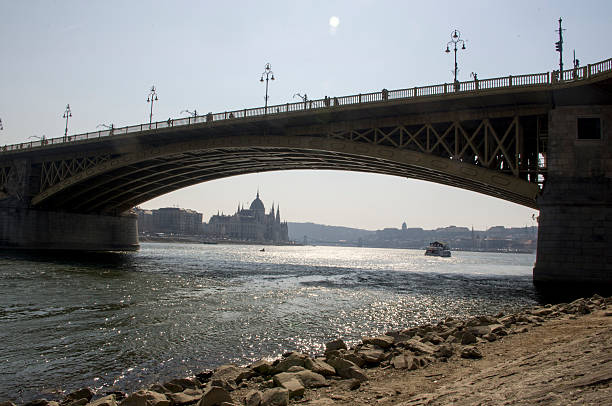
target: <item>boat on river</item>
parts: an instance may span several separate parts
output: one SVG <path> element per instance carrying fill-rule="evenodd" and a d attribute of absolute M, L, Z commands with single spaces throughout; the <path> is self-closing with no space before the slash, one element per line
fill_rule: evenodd
<path fill-rule="evenodd" d="M 426 250 L 424 255 L 428 256 L 451 257 L 451 252 L 448 244 L 436 241 L 432 242 Z"/>

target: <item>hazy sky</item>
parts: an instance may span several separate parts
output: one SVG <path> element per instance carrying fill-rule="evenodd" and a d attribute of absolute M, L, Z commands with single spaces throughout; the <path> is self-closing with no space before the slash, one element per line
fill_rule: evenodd
<path fill-rule="evenodd" d="M 612 1 L 564 1 L 356 1 L 128 1 L 33 1 L 0 0 L 0 115 L 5 129 L 0 132 L 0 144 L 22 142 L 33 136 L 62 137 L 65 123 L 62 114 L 68 102 L 73 110 L 68 133 L 94 132 L 99 124 L 130 125 L 148 121 L 147 95 L 152 84 L 157 87 L 159 100 L 154 106 L 154 121 L 183 116 L 182 109 L 217 112 L 264 105 L 264 85 L 258 81 L 266 63 L 271 63 L 276 80 L 270 83 L 270 104 L 298 101 L 293 95 L 297 92 L 318 98 L 452 82 L 453 55 L 444 52 L 452 30 L 459 29 L 468 49 L 458 54 L 460 80 L 468 80 L 471 71 L 482 78 L 549 71 L 558 67 L 558 54 L 554 50 L 558 17 L 564 18 L 565 66 L 571 66 L 573 49 L 583 65 L 612 57 L 609 35 L 612 24 Z M 175 205 L 203 212 L 206 220 L 218 210 L 232 214 L 239 203 L 250 204 L 258 188 L 268 210 L 273 201 L 280 204 L 282 219 L 374 229 L 399 226 L 405 220 L 409 227 L 473 226 L 479 229 L 495 225 L 518 226 L 531 225 L 534 210 L 475 193 L 431 183 L 381 175 L 324 171 L 288 171 L 232 177 L 187 188 L 147 202 L 143 207 L 154 208 Z"/>

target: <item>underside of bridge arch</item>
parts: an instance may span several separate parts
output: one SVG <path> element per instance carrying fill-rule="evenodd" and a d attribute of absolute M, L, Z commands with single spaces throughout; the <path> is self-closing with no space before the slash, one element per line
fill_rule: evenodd
<path fill-rule="evenodd" d="M 469 190 L 535 208 L 539 189 L 537 185 L 515 177 L 459 161 L 418 152 L 379 145 L 370 145 L 337 139 L 286 135 L 282 136 L 243 136 L 221 137 L 144 149 L 109 159 L 73 175 L 43 190 L 32 199 L 32 206 L 40 209 L 85 213 L 116 214 L 124 212 L 139 204 L 170 192 L 207 181 L 249 173 L 299 169 L 356 171 L 391 175 L 428 181 Z"/>

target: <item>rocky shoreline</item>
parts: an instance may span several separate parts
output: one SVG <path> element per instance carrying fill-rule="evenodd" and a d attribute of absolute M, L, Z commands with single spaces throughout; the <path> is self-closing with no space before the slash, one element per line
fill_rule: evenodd
<path fill-rule="evenodd" d="M 250 406 L 375 404 L 379 405 L 474 404 L 603 404 L 612 397 L 612 299 L 595 296 L 566 303 L 534 307 L 515 314 L 475 317 L 465 320 L 447 319 L 437 324 L 392 331 L 377 337 L 363 337 L 362 342 L 350 349 L 340 338 L 327 343 L 325 354 L 315 358 L 296 352 L 285 353 L 282 358 L 272 361 L 263 359 L 248 366 L 225 365 L 211 371 L 154 385 L 130 394 L 117 392 L 96 394 L 88 387 L 68 394 L 59 401 L 41 399 L 23 404 L 29 406 L 213 406 L 245 405 Z M 0 406 L 16 406 L 11 401 L 0 402 Z"/>

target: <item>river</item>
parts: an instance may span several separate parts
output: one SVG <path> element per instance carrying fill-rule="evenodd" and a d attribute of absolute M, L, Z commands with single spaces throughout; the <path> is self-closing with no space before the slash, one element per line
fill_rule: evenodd
<path fill-rule="evenodd" d="M 321 354 L 325 342 L 339 337 L 352 344 L 365 335 L 380 334 L 389 330 L 438 321 L 448 316 L 459 317 L 488 313 L 508 312 L 536 304 L 538 299 L 530 277 L 536 255 L 491 253 L 454 252 L 451 258 L 425 257 L 422 250 L 383 249 L 313 246 L 266 246 L 263 253 L 260 246 L 143 243 L 139 252 L 95 254 L 41 254 L 6 252 L 0 254 L 0 400 L 27 401 L 42 397 L 52 399 L 62 391 L 89 386 L 101 392 L 113 390 L 133 391 L 152 383 L 189 375 L 227 363 L 245 364 L 263 357 L 276 357 L 289 349 Z"/>

